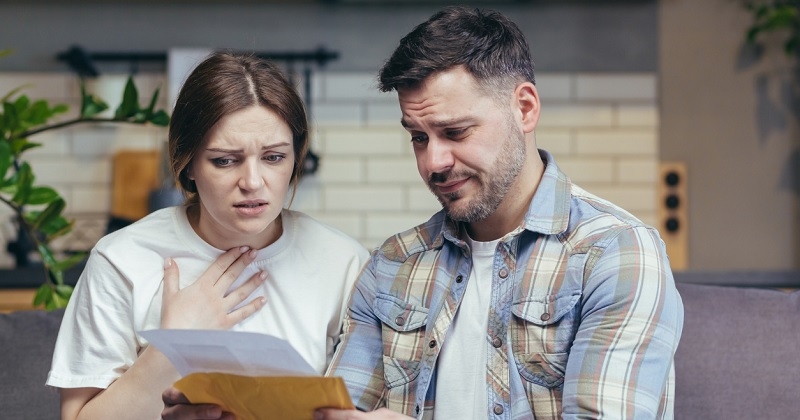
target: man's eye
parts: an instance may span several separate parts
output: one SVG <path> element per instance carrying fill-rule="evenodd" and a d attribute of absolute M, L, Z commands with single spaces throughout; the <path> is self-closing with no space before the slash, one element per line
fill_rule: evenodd
<path fill-rule="evenodd" d="M 417 135 L 411 137 L 411 142 L 419 144 L 419 143 L 423 143 L 428 140 L 426 135 Z"/>
<path fill-rule="evenodd" d="M 456 130 L 448 130 L 445 134 L 450 138 L 459 139 L 465 137 L 467 132 L 467 129 L 460 129 Z"/>

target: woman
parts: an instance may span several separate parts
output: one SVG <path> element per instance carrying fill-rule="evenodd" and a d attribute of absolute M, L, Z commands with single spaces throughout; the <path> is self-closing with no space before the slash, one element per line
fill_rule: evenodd
<path fill-rule="evenodd" d="M 308 145 L 308 126 L 301 99 L 275 66 L 252 56 L 216 52 L 200 64 L 187 79 L 177 99 L 169 130 L 169 152 L 173 174 L 187 196 L 186 205 L 160 210 L 121 230 L 103 237 L 92 251 L 64 316 L 47 384 L 60 389 L 63 419 L 88 418 L 159 418 L 162 409 L 161 392 L 180 377 L 165 357 L 140 337 L 138 331 L 161 328 L 216 328 L 267 333 L 287 339 L 313 367 L 323 374 L 337 343 L 344 303 L 351 286 L 367 256 L 366 250 L 351 238 L 304 215 L 283 208 L 291 186 L 293 197 Z"/>

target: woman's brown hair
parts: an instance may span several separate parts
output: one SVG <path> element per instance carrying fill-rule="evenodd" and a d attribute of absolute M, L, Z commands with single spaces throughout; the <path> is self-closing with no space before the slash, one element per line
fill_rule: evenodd
<path fill-rule="evenodd" d="M 293 186 L 292 198 L 296 190 L 297 183 L 302 171 L 308 147 L 308 125 L 306 112 L 302 101 L 294 88 L 286 79 L 278 67 L 268 61 L 249 54 L 229 52 L 214 52 L 193 70 L 182 86 L 172 114 L 168 133 L 170 165 L 174 178 L 187 197 L 187 205 L 200 202 L 193 181 L 189 179 L 187 172 L 188 166 L 205 142 L 208 132 L 223 117 L 255 105 L 263 106 L 279 115 L 287 124 L 292 132 L 295 160 L 291 182 Z"/>

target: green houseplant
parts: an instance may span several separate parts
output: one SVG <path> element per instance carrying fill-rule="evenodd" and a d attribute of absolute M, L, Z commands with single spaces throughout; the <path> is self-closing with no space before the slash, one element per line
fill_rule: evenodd
<path fill-rule="evenodd" d="M 48 186 L 38 185 L 32 166 L 24 160 L 24 152 L 42 145 L 29 139 L 41 133 L 83 123 L 118 123 L 168 125 L 169 117 L 165 111 L 155 109 L 160 89 L 155 90 L 147 106 L 141 107 L 139 103 L 138 91 L 130 76 L 125 86 L 121 102 L 111 118 L 98 116 L 109 107 L 104 101 L 87 92 L 82 79 L 80 109 L 77 117 L 59 120 L 58 116 L 67 112 L 69 108 L 63 104 L 50 105 L 46 100 L 33 100 L 23 93 L 25 86 L 18 87 L 1 97 L 2 107 L 0 111 L 0 201 L 12 209 L 19 224 L 20 235 L 26 237 L 34 251 L 41 256 L 44 280 L 34 296 L 34 306 L 43 307 L 48 310 L 66 306 L 73 288 L 64 282 L 64 272 L 85 259 L 84 252 L 61 257 L 51 250 L 50 241 L 71 232 L 74 222 L 64 217 L 65 201 L 56 190 Z M 10 50 L 0 50 L 0 57 L 10 54 Z"/>

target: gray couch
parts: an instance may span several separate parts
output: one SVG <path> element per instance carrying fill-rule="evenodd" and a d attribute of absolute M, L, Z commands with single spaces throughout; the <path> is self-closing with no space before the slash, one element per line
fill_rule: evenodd
<path fill-rule="evenodd" d="M 676 355 L 676 420 L 800 419 L 800 295 L 800 291 L 789 292 L 772 289 L 764 286 L 800 286 L 800 273 L 701 273 L 675 274 L 685 307 L 685 320 L 682 340 Z M 49 368 L 51 354 L 62 312 L 23 311 L 0 316 L 0 417 L 12 419 L 58 419 L 58 395 L 43 385 Z M 731 283 L 758 287 L 735 287 L 718 285 Z"/>

